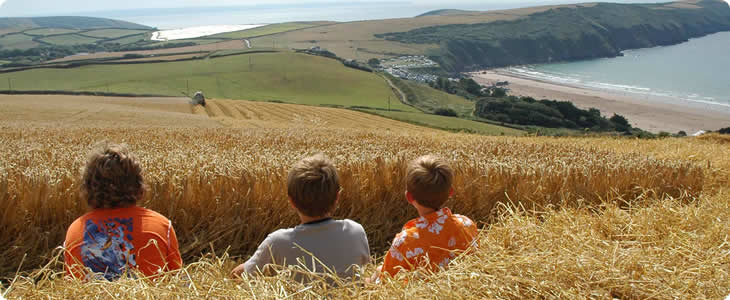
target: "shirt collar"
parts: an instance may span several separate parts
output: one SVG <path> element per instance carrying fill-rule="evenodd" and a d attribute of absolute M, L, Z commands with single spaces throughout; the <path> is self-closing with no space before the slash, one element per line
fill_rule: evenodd
<path fill-rule="evenodd" d="M 450 209 L 446 207 L 441 208 L 441 209 L 427 215 L 416 218 L 411 220 L 404 225 L 404 228 L 408 228 L 413 227 L 419 222 L 424 222 L 424 221 L 429 223 L 433 222 L 443 215 L 450 217 L 452 216 L 452 213 Z"/>

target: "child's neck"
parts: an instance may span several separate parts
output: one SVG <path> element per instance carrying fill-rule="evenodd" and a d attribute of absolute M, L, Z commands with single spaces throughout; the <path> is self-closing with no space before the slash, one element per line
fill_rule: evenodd
<path fill-rule="evenodd" d="M 331 214 L 326 214 L 325 216 L 315 217 L 310 217 L 300 213 L 299 215 L 301 222 L 301 224 L 305 224 L 314 222 L 326 219 L 331 218 Z"/>
<path fill-rule="evenodd" d="M 437 210 L 432 208 L 426 207 L 419 205 L 414 205 L 418 212 L 419 216 L 423 217 L 433 213 L 437 211 Z"/>

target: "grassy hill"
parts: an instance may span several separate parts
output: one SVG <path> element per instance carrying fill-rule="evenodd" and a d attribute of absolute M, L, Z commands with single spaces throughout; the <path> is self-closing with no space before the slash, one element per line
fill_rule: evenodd
<path fill-rule="evenodd" d="M 179 96 L 188 89 L 188 82 L 191 92 L 201 90 L 209 97 L 217 98 L 261 100 L 268 101 L 274 100 L 292 103 L 320 105 L 363 106 L 375 108 L 388 108 L 388 98 L 397 99 L 387 82 L 381 76 L 344 67 L 340 62 L 331 59 L 287 52 L 240 55 L 208 59 L 178 62 L 125 65 L 94 65 L 68 69 L 37 69 L 0 75 L 0 89 L 8 89 L 7 83 L 10 78 L 13 90 L 51 90 L 84 91 Z M 392 101 L 391 108 L 406 111 L 418 111 L 397 101 Z"/>

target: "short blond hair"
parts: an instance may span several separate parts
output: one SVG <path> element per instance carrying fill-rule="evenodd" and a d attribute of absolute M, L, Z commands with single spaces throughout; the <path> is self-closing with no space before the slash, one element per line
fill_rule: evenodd
<path fill-rule="evenodd" d="M 301 213 L 311 217 L 320 217 L 325 215 L 333 210 L 340 190 L 339 176 L 335 167 L 331 161 L 323 154 L 318 154 L 313 156 L 302 159 L 293 166 L 289 172 L 287 180 L 287 187 L 288 195 L 291 199 L 294 205 Z"/>
<path fill-rule="evenodd" d="M 408 165 L 406 179 L 406 187 L 418 204 L 434 209 L 440 209 L 449 198 L 453 181 L 453 170 L 444 160 L 436 156 L 430 155 L 425 155 L 414 160 Z"/>

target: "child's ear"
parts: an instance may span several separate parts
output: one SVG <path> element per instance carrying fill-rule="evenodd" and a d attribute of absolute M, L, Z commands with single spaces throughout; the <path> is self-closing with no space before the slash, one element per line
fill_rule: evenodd
<path fill-rule="evenodd" d="M 291 197 L 287 197 L 288 200 L 290 205 L 293 209 L 297 210 L 296 206 L 295 206 L 292 198 Z"/>
<path fill-rule="evenodd" d="M 454 195 L 455 191 L 453 187 L 451 189 L 450 187 L 449 197 L 452 197 Z"/>
<path fill-rule="evenodd" d="M 407 189 L 405 193 L 406 198 L 407 202 L 412 204 L 415 201 L 412 194 Z"/>

